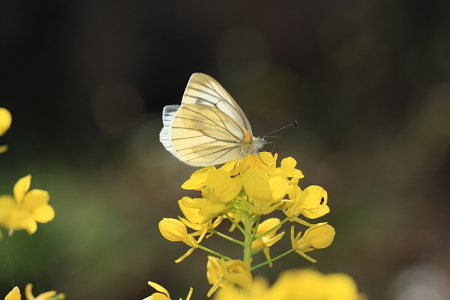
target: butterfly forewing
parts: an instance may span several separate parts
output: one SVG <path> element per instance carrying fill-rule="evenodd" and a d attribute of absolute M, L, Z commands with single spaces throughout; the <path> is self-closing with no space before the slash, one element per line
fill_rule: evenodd
<path fill-rule="evenodd" d="M 220 164 L 236 159 L 240 154 L 240 148 L 242 141 L 246 135 L 246 129 L 226 114 L 213 106 L 201 104 L 183 104 L 177 111 L 172 123 L 171 132 L 171 141 L 178 158 L 190 165 L 197 166 Z"/>
<path fill-rule="evenodd" d="M 251 127 L 247 118 L 239 106 L 223 87 L 214 79 L 208 75 L 200 73 L 194 73 L 191 77 L 189 81 L 182 100 L 182 104 L 190 104 L 194 103 L 212 106 L 216 108 L 231 117 L 246 129 L 251 135 L 252 133 Z"/>

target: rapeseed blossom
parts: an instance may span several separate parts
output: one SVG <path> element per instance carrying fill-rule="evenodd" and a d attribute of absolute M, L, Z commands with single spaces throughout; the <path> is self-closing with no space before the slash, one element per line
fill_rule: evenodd
<path fill-rule="evenodd" d="M 42 223 L 46 223 L 54 219 L 55 213 L 52 207 L 48 203 L 50 197 L 48 192 L 40 189 L 29 190 L 31 183 L 31 175 L 28 175 L 18 180 L 13 189 L 14 196 L 6 195 L 0 195 L 0 225 L 12 231 L 25 229 L 29 234 L 33 234 L 37 229 L 37 222 Z"/>
<path fill-rule="evenodd" d="M 259 280 L 254 281 L 251 274 L 254 269 L 267 265 L 271 266 L 277 260 L 293 252 L 297 253 L 311 262 L 317 262 L 305 253 L 327 247 L 334 241 L 335 229 L 324 221 L 313 225 L 301 218 L 316 219 L 323 216 L 329 212 L 327 191 L 321 187 L 314 185 L 301 189 L 299 184 L 304 175 L 296 166 L 296 160 L 290 157 L 283 159 L 277 167 L 278 155 L 264 152 L 254 155 L 247 155 L 244 159 L 227 163 L 221 167 L 209 166 L 196 171 L 191 176 L 182 186 L 182 188 L 201 192 L 201 196 L 197 198 L 183 197 L 178 203 L 183 215 L 178 220 L 165 218 L 159 224 L 161 234 L 170 241 L 182 241 L 191 248 L 175 262 L 181 262 L 197 248 L 209 253 L 207 265 L 207 278 L 212 287 L 208 293 L 209 297 L 219 289 L 233 295 L 236 288 L 251 296 L 255 289 L 268 290 L 259 285 Z M 217 250 L 207 248 L 200 244 L 203 239 L 213 236 L 218 236 L 243 247 L 243 259 L 230 258 Z M 272 258 L 271 247 L 283 238 L 285 231 L 276 234 L 282 225 L 289 221 L 308 227 L 295 235 L 294 225 L 291 230 L 291 248 Z M 231 230 L 238 229 L 242 234 L 244 239 L 236 239 L 216 230 L 225 219 L 231 222 Z M 264 253 L 266 261 L 252 267 L 253 256 L 260 252 Z M 280 210 L 287 216 L 284 220 L 265 217 L 276 210 Z M 161 299 L 168 299 L 169 295 L 163 290 L 159 290 Z M 188 229 L 194 231 L 189 234 Z"/>
<path fill-rule="evenodd" d="M 30 283 L 26 285 L 25 290 L 25 296 L 27 300 L 60 300 L 65 299 L 65 294 L 61 293 L 59 294 L 58 295 L 56 291 L 51 291 L 42 293 L 35 297 L 32 292 L 32 284 Z M 21 295 L 20 291 L 18 287 L 14 287 L 8 294 L 4 299 L 7 300 L 21 300 Z"/>
<path fill-rule="evenodd" d="M 354 281 L 350 276 L 341 273 L 325 275 L 313 270 L 307 269 L 295 269 L 284 272 L 270 288 L 267 282 L 264 278 L 255 278 L 251 288 L 244 290 L 231 287 L 224 288 L 221 292 L 216 294 L 213 300 L 281 300 L 304 299 L 337 300 L 366 300 L 365 295 L 359 293 L 356 285 Z"/>

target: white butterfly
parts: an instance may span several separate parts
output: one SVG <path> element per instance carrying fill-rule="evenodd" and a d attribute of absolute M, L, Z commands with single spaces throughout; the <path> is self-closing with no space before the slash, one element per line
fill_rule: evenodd
<path fill-rule="evenodd" d="M 208 75 L 200 73 L 194 73 L 190 78 L 182 99 L 181 105 L 168 105 L 163 108 L 163 127 L 160 133 L 160 141 L 168 151 L 181 161 L 189 165 L 200 167 L 221 164 L 244 157 L 249 154 L 255 154 L 262 148 L 265 142 L 264 138 L 254 137 L 247 118 L 239 106 L 223 87 L 214 79 Z"/>

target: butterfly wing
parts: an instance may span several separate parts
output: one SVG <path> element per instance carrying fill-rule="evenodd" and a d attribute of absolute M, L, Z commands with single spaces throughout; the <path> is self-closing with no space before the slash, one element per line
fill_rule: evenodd
<path fill-rule="evenodd" d="M 204 166 L 220 164 L 239 158 L 241 154 L 242 140 L 249 134 L 248 131 L 232 118 L 215 107 L 209 105 L 192 103 L 179 106 L 176 105 L 166 106 L 163 113 L 164 126 L 160 134 L 160 139 L 165 148 L 181 161 L 192 166 Z"/>
<path fill-rule="evenodd" d="M 229 94 L 217 81 L 210 76 L 202 73 L 194 73 L 190 78 L 182 99 L 182 105 L 195 103 L 198 104 L 202 104 L 212 106 L 229 116 L 246 129 L 252 137 L 252 132 L 250 124 L 247 118 L 242 110 L 232 97 Z"/>

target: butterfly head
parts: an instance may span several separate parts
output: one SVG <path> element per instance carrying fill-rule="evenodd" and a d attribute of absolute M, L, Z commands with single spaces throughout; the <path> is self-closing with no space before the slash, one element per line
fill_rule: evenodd
<path fill-rule="evenodd" d="M 257 137 L 252 137 L 248 143 L 244 143 L 242 144 L 241 157 L 244 157 L 250 154 L 258 154 L 263 147 L 266 142 L 267 141 L 263 138 Z"/>

